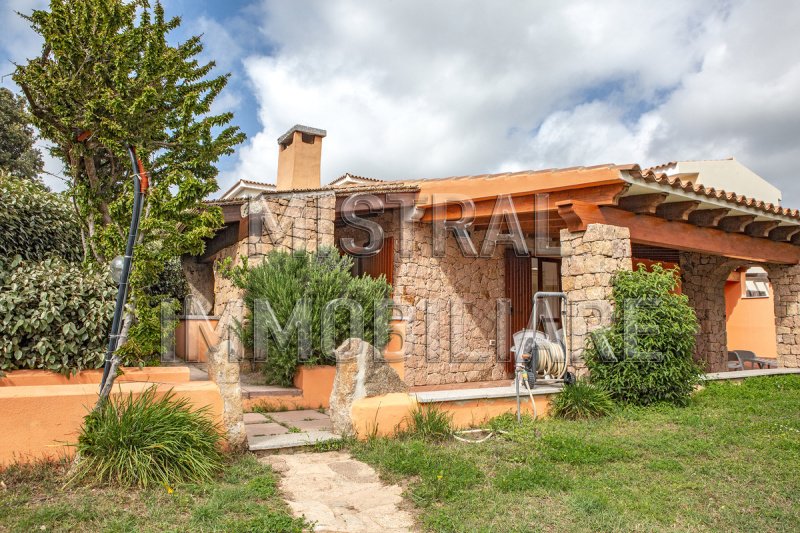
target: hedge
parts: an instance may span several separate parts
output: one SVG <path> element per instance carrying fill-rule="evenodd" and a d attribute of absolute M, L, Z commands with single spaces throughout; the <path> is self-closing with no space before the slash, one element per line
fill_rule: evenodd
<path fill-rule="evenodd" d="M 107 272 L 68 263 L 56 256 L 42 261 L 26 261 L 17 256 L 11 259 L 0 258 L 0 371 L 20 369 L 46 369 L 62 373 L 71 373 L 87 368 L 96 368 L 102 364 L 115 300 L 116 289 Z"/>
<path fill-rule="evenodd" d="M 13 177 L 4 172 L 0 172 L 0 200 L 3 206 L 0 210 L 0 257 L 11 258 L 18 255 L 27 260 L 40 260 L 53 255 L 59 256 L 70 262 L 82 261 L 83 254 L 79 226 L 73 207 L 63 195 L 55 194 L 34 182 Z"/>

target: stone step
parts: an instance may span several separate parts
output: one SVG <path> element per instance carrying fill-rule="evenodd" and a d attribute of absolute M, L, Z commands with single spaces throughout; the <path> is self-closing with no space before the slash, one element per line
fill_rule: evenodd
<path fill-rule="evenodd" d="M 241 384 L 242 398 L 245 399 L 250 399 L 264 397 L 271 397 L 302 396 L 302 390 L 294 387 L 283 387 L 268 385 L 251 385 Z"/>
<path fill-rule="evenodd" d="M 310 431 L 298 433 L 286 433 L 277 435 L 257 436 L 248 438 L 249 449 L 251 452 L 268 451 L 281 451 L 310 446 L 323 442 L 340 440 L 341 437 L 329 431 Z"/>

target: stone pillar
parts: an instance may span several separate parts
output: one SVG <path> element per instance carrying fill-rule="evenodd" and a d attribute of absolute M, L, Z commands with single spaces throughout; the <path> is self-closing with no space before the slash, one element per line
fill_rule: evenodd
<path fill-rule="evenodd" d="M 681 290 L 687 297 L 696 314 L 701 329 L 696 337 L 695 360 L 704 364 L 706 371 L 713 372 L 725 371 L 727 367 L 727 346 L 726 309 L 724 289 L 726 280 L 731 272 L 742 265 L 743 262 L 720 256 L 691 252 L 681 252 L 680 257 L 681 279 Z"/>
<path fill-rule="evenodd" d="M 568 305 L 568 322 L 566 334 L 567 348 L 570 352 L 572 370 L 579 375 L 586 373 L 583 352 L 588 334 L 595 329 L 610 325 L 613 309 L 611 281 L 614 273 L 621 270 L 632 270 L 630 232 L 628 228 L 599 224 L 589 224 L 585 232 L 571 232 L 566 229 L 561 230 L 562 271 L 562 290 L 567 293 Z"/>
<path fill-rule="evenodd" d="M 209 348 L 207 368 L 209 378 L 217 384 L 223 401 L 223 425 L 230 447 L 237 450 L 244 450 L 247 446 L 246 432 L 244 423 L 240 379 L 240 366 L 237 354 L 243 353 L 238 337 L 232 328 L 234 319 L 241 319 L 243 312 L 243 301 L 239 299 L 233 299 L 226 304 L 217 327 L 220 339 L 217 345 Z"/>
<path fill-rule="evenodd" d="M 775 306 L 778 366 L 780 367 L 795 368 L 800 367 L 800 265 L 771 265 L 766 267 L 773 290 Z"/>

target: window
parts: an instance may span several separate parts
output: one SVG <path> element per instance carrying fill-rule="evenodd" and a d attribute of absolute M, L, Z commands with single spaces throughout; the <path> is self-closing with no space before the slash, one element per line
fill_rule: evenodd
<path fill-rule="evenodd" d="M 745 277 L 745 280 L 742 297 L 747 298 L 768 298 L 770 295 L 769 291 L 770 289 L 767 272 L 761 268 L 754 267 L 747 270 Z"/>

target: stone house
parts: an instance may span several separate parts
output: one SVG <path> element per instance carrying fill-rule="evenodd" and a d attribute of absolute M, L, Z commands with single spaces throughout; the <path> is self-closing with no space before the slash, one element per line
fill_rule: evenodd
<path fill-rule="evenodd" d="M 564 291 L 569 301 L 566 316 L 543 316 L 564 333 L 574 368 L 580 372 L 587 333 L 609 321 L 612 274 L 642 261 L 676 264 L 681 268 L 682 286 L 701 322 L 696 355 L 711 370 L 724 370 L 727 360 L 725 287 L 730 275 L 755 265 L 767 272 L 773 292 L 775 342 L 778 366 L 797 367 L 800 360 L 800 212 L 724 189 L 713 178 L 713 172 L 675 163 L 645 170 L 634 163 L 419 180 L 383 181 L 348 174 L 324 187 L 320 179 L 321 145 L 326 132 L 297 125 L 280 138 L 276 187 L 263 187 L 256 197 L 230 196 L 212 203 L 224 211 L 225 226 L 207 245 L 204 255 L 185 261 L 185 269 L 203 312 L 219 316 L 222 334 L 221 352 L 237 351 L 236 340 L 224 333 L 226 324 L 242 313 L 241 294 L 212 267 L 222 259 L 247 257 L 252 265 L 271 249 L 291 250 L 335 246 L 354 256 L 356 274 L 385 275 L 394 288 L 393 297 L 405 326 L 398 329 L 403 380 L 413 387 L 502 380 L 512 376 L 509 352 L 512 334 L 528 325 L 532 311 L 531 296 L 538 291 Z M 736 182 L 748 184 L 746 172 L 738 172 Z"/>

